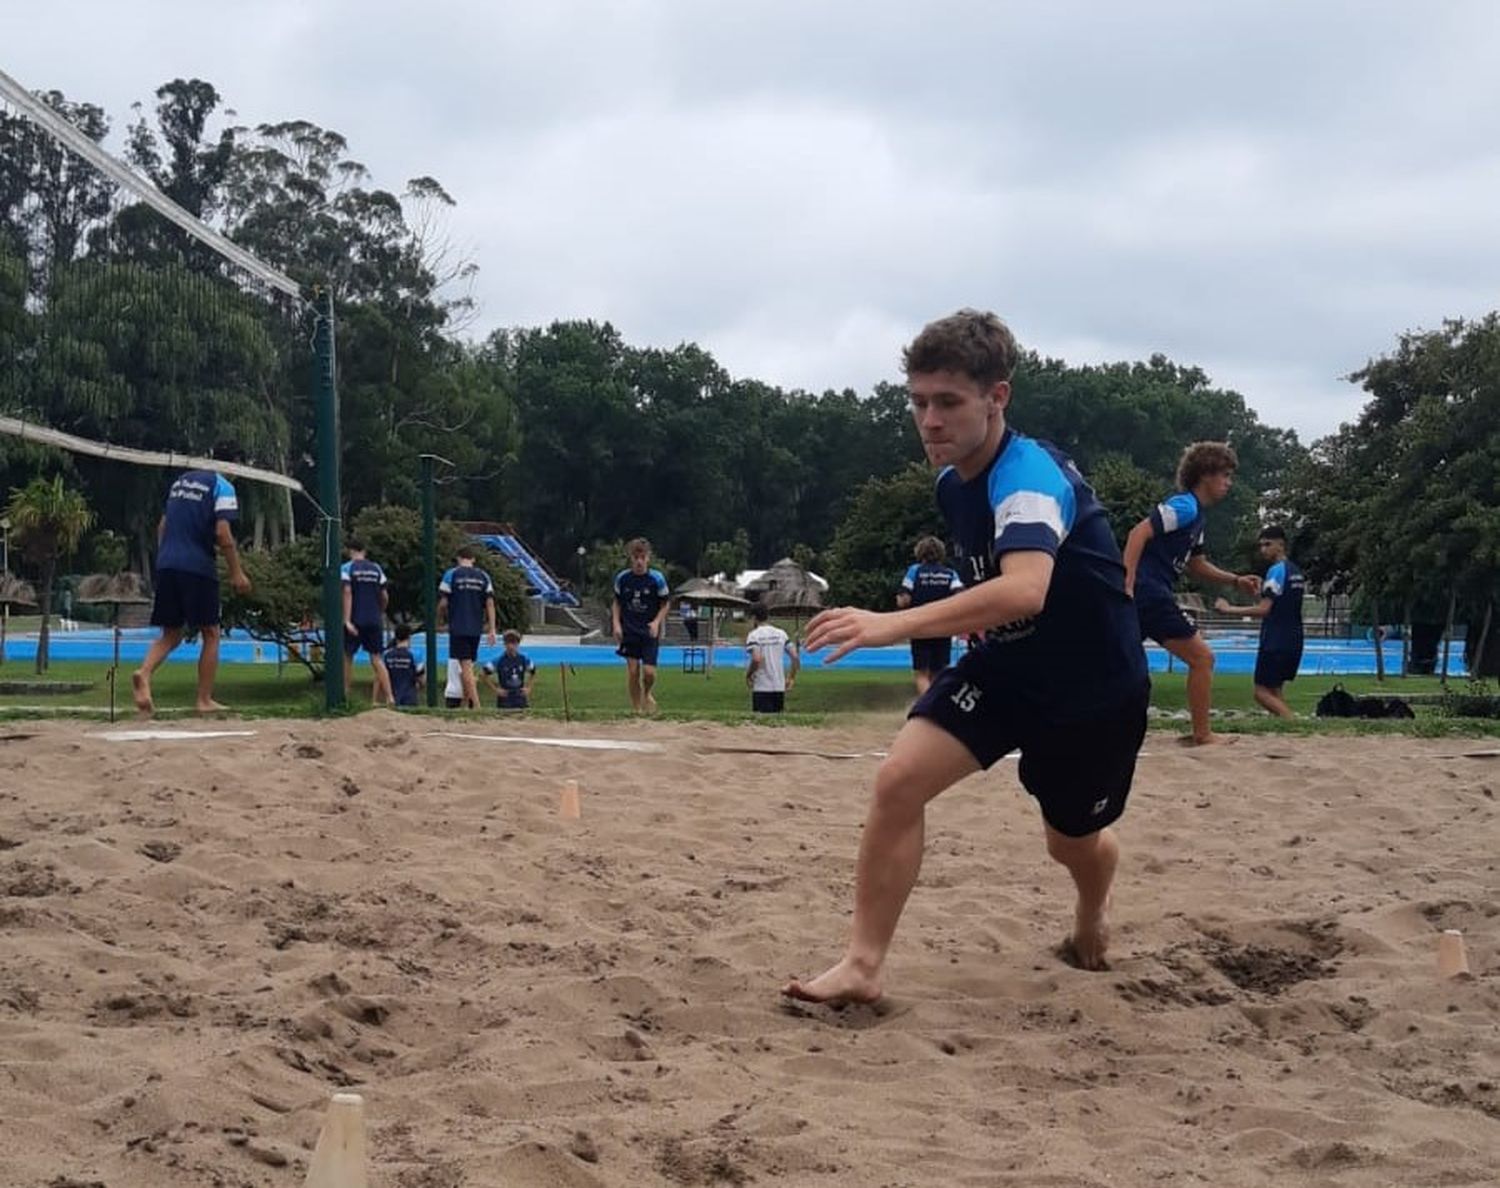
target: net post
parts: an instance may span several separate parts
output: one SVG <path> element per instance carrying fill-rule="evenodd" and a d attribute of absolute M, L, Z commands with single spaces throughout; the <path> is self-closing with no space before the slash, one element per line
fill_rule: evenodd
<path fill-rule="evenodd" d="M 322 576 L 322 603 L 324 626 L 324 677 L 326 708 L 334 712 L 346 704 L 343 677 L 343 613 L 340 569 L 342 550 L 340 523 L 339 425 L 335 359 L 335 331 L 332 293 L 321 287 L 314 292 L 315 326 L 314 340 L 315 360 L 314 377 L 317 443 L 317 473 L 319 500 L 324 514 L 325 548 Z"/>
<path fill-rule="evenodd" d="M 420 457 L 421 477 L 422 537 L 424 576 L 424 617 L 427 677 L 426 686 L 426 702 L 429 709 L 437 706 L 436 556 L 434 493 L 434 455 L 424 454 Z"/>

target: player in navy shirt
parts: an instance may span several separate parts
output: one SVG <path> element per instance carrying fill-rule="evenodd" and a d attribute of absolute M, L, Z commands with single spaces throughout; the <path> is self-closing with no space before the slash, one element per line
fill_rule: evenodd
<path fill-rule="evenodd" d="M 914 552 L 917 563 L 908 567 L 896 596 L 896 607 L 923 606 L 963 589 L 963 582 L 957 572 L 943 564 L 946 556 L 945 545 L 936 536 L 927 535 L 918 540 Z M 911 639 L 910 644 L 915 681 L 918 695 L 926 692 L 934 675 L 948 666 L 951 661 L 952 636 L 943 636 L 929 639 Z"/>
<path fill-rule="evenodd" d="M 207 469 L 182 473 L 172 484 L 159 525 L 152 624 L 162 629 L 159 638 L 153 642 L 141 667 L 132 674 L 133 699 L 141 718 L 155 713 L 150 678 L 191 629 L 199 633 L 201 642 L 195 709 L 202 714 L 225 709 L 212 698 L 220 647 L 220 590 L 214 550 L 223 553 L 232 587 L 241 594 L 249 592 L 252 583 L 242 568 L 232 528 L 239 516 L 236 490 L 223 475 Z"/>
<path fill-rule="evenodd" d="M 1130 530 L 1123 551 L 1127 589 L 1135 601 L 1141 639 L 1150 638 L 1188 665 L 1187 696 L 1193 733 L 1181 741 L 1199 746 L 1222 741 L 1211 729 L 1210 716 L 1214 655 L 1196 627 L 1178 605 L 1175 592 L 1176 581 L 1183 572 L 1201 581 L 1232 585 L 1252 594 L 1260 587 L 1255 574 L 1237 575 L 1220 568 L 1207 559 L 1203 545 L 1206 511 L 1229 495 L 1237 465 L 1236 453 L 1225 443 L 1198 442 L 1186 448 L 1178 465 L 1177 490 Z"/>
<path fill-rule="evenodd" d="M 484 665 L 483 671 L 488 683 L 497 696 L 497 708 L 505 710 L 523 710 L 529 708 L 531 692 L 535 677 L 535 665 L 519 650 L 520 632 L 509 628 L 503 635 L 504 651 L 492 661 Z"/>
<path fill-rule="evenodd" d="M 1290 719 L 1294 714 L 1282 696 L 1282 686 L 1296 677 L 1301 660 L 1304 642 L 1302 607 L 1305 591 L 1305 580 L 1299 568 L 1289 559 L 1285 530 L 1270 524 L 1259 533 L 1258 549 L 1269 567 L 1260 587 L 1260 601 L 1252 607 L 1236 606 L 1221 598 L 1216 603 L 1216 610 L 1261 619 L 1259 644 L 1254 674 L 1254 695 L 1257 702 L 1274 715 Z"/>
<path fill-rule="evenodd" d="M 393 644 L 383 655 L 384 666 L 387 672 L 393 705 L 400 707 L 416 707 L 419 703 L 418 694 L 419 684 L 426 668 L 418 663 L 410 648 L 411 628 L 403 623 L 395 627 Z"/>
<path fill-rule="evenodd" d="M 612 606 L 612 630 L 617 643 L 617 654 L 626 658 L 628 691 L 634 712 L 654 713 L 658 707 L 653 695 L 662 624 L 670 606 L 668 585 L 663 574 L 650 566 L 652 546 L 643 538 L 636 538 L 626 544 L 629 567 L 620 571 L 614 579 L 614 598 Z"/>
<path fill-rule="evenodd" d="M 472 548 L 465 546 L 458 550 L 454 567 L 445 572 L 440 582 L 439 619 L 446 613 L 449 631 L 449 655 L 460 662 L 463 690 L 462 707 L 476 709 L 480 707 L 473 664 L 477 656 L 481 633 L 486 635 L 489 646 L 494 647 L 497 642 L 495 603 L 492 580 L 487 572 L 475 564 L 476 554 Z"/>
<path fill-rule="evenodd" d="M 362 542 L 351 537 L 346 546 L 350 558 L 341 568 L 344 627 L 344 647 L 345 689 L 353 688 L 353 660 L 362 647 L 369 656 L 373 673 L 372 704 L 392 701 L 390 681 L 382 659 L 384 648 L 384 619 L 389 596 L 386 576 L 381 566 L 368 558 Z"/>
<path fill-rule="evenodd" d="M 881 971 L 902 909 L 920 871 L 926 803 L 961 779 L 1019 749 L 1019 780 L 1040 803 L 1049 855 L 1069 870 L 1077 891 L 1071 955 L 1085 969 L 1103 969 L 1107 937 L 1105 912 L 1119 847 L 1109 825 L 1124 809 L 1145 729 L 1149 684 L 1119 551 L 1102 508 L 1072 463 L 1053 448 L 1006 429 L 1017 349 L 1009 329 L 992 314 L 966 310 L 926 326 L 903 355 L 914 419 L 929 461 L 941 469 L 936 492 L 966 589 L 940 601 L 886 613 L 843 607 L 823 611 L 809 623 L 808 648 L 827 649 L 826 664 L 858 648 L 959 633 L 982 637 L 919 698 L 876 775 L 874 794 L 860 842 L 851 937 L 843 959 L 816 979 L 788 983 L 782 993 L 810 1001 L 872 1001 L 882 994 Z"/>

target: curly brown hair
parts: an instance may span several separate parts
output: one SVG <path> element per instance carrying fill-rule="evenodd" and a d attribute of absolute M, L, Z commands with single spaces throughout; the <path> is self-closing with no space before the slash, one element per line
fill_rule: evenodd
<path fill-rule="evenodd" d="M 914 555 L 917 561 L 926 564 L 940 564 L 945 560 L 946 554 L 945 544 L 937 537 L 932 535 L 927 535 L 920 538 L 915 544 Z"/>
<path fill-rule="evenodd" d="M 1226 442 L 1197 442 L 1188 446 L 1184 451 L 1179 462 L 1177 472 L 1177 484 L 1180 490 L 1191 492 L 1203 478 L 1222 473 L 1234 473 L 1238 467 L 1237 454 Z"/>
<path fill-rule="evenodd" d="M 929 323 L 903 351 L 903 365 L 908 375 L 948 371 L 966 375 L 985 387 L 1011 379 L 1017 363 L 1019 351 L 1013 334 L 1003 321 L 993 313 L 966 308 L 954 314 Z"/>

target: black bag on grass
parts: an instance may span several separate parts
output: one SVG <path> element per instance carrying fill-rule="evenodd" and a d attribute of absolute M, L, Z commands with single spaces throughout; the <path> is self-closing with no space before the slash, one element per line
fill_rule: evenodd
<path fill-rule="evenodd" d="M 1335 685 L 1319 699 L 1315 708 L 1315 715 L 1319 717 L 1332 717 L 1349 718 L 1361 716 L 1359 701 L 1339 684 Z"/>

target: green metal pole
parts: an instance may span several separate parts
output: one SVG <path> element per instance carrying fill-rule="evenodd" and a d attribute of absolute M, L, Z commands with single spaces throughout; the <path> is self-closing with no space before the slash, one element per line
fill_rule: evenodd
<path fill-rule="evenodd" d="M 319 288 L 314 295 L 316 314 L 314 341 L 318 500 L 324 512 L 325 546 L 323 561 L 322 605 L 324 629 L 324 653 L 323 674 L 327 709 L 334 712 L 345 705 L 342 654 L 343 617 L 340 569 L 342 550 L 340 524 L 341 493 L 339 467 L 340 451 L 336 374 L 334 313 L 331 292 Z"/>
<path fill-rule="evenodd" d="M 434 456 L 422 455 L 420 459 L 423 536 L 424 585 L 424 615 L 426 650 L 427 704 L 430 709 L 438 704 L 436 597 L 437 586 L 434 493 Z"/>

